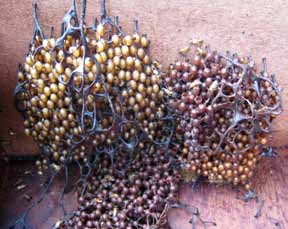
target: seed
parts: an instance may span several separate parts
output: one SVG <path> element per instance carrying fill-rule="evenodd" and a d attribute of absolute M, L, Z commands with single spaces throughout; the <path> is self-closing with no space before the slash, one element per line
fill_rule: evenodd
<path fill-rule="evenodd" d="M 47 101 L 47 106 L 49 109 L 53 109 L 54 107 L 54 103 L 50 100 Z"/>
<path fill-rule="evenodd" d="M 105 48 L 105 44 L 103 40 L 99 40 L 101 41 L 98 41 L 96 47 L 96 51 L 99 53 L 103 52 Z"/>
<path fill-rule="evenodd" d="M 143 36 L 142 35 L 141 39 L 140 43 L 141 41 L 141 45 L 143 48 L 147 48 L 149 43 L 147 37 Z"/>
<path fill-rule="evenodd" d="M 63 68 L 62 64 L 58 63 L 55 65 L 55 68 L 57 72 L 57 73 L 62 74 L 64 72 L 64 68 Z"/>
<path fill-rule="evenodd" d="M 53 93 L 57 93 L 58 92 L 58 88 L 57 84 L 53 83 L 50 85 L 50 89 Z"/>
<path fill-rule="evenodd" d="M 178 109 L 182 112 L 184 112 L 186 110 L 186 106 L 184 102 L 183 102 L 179 104 Z"/>
<path fill-rule="evenodd" d="M 60 116 L 63 120 L 64 119 L 67 117 L 67 113 L 66 109 L 62 108 L 60 110 Z"/>
<path fill-rule="evenodd" d="M 41 72 L 42 70 L 42 63 L 39 61 L 38 60 L 35 64 L 35 67 L 38 72 Z"/>
<path fill-rule="evenodd" d="M 136 102 L 134 97 L 130 97 L 129 100 L 129 105 L 131 106 L 135 105 L 135 101 Z"/>
<path fill-rule="evenodd" d="M 158 84 L 153 84 L 153 92 L 155 93 L 159 93 L 159 91 L 160 89 Z"/>
<path fill-rule="evenodd" d="M 126 57 L 129 55 L 129 50 L 128 46 L 124 45 L 123 47 L 122 45 L 121 51 L 123 56 Z"/>
<path fill-rule="evenodd" d="M 93 60 L 92 62 L 91 58 L 85 58 L 85 63 L 84 63 L 86 67 L 91 68 L 93 65 Z"/>
<path fill-rule="evenodd" d="M 119 66 L 120 64 L 120 57 L 118 56 L 114 56 L 113 58 L 113 62 L 115 66 Z"/>
<path fill-rule="evenodd" d="M 59 90 L 63 92 L 65 91 L 65 85 L 61 83 L 59 83 L 58 86 Z"/>
<path fill-rule="evenodd" d="M 138 48 L 137 55 L 139 59 L 143 59 L 145 55 L 145 52 L 143 48 L 140 48 L 139 50 Z"/>
<path fill-rule="evenodd" d="M 105 33 L 104 28 L 104 26 L 102 24 L 98 24 L 100 25 L 97 25 L 96 31 L 100 36 L 104 36 L 104 31 Z"/>
<path fill-rule="evenodd" d="M 136 56 L 137 54 L 138 49 L 137 48 L 137 47 L 133 45 L 131 46 L 130 47 L 130 52 L 131 56 Z"/>
<path fill-rule="evenodd" d="M 116 56 L 121 56 L 122 55 L 121 48 L 119 47 L 115 47 L 114 51 Z"/>
<path fill-rule="evenodd" d="M 145 73 L 140 73 L 140 82 L 145 83 L 146 81 L 146 77 Z"/>
<path fill-rule="evenodd" d="M 44 39 L 42 44 L 44 49 L 47 51 L 48 51 L 49 47 L 49 41 L 46 39 Z"/>
<path fill-rule="evenodd" d="M 132 80 L 130 82 L 130 87 L 134 90 L 138 89 L 137 88 L 137 85 L 136 81 Z"/>
<path fill-rule="evenodd" d="M 49 97 L 51 92 L 49 87 L 45 86 L 47 87 L 44 87 L 44 92 L 45 96 Z"/>
<path fill-rule="evenodd" d="M 50 95 L 51 102 L 52 101 L 56 103 L 58 99 L 57 95 L 53 93 L 53 94 Z"/>
<path fill-rule="evenodd" d="M 49 110 L 47 108 L 43 108 L 42 110 L 43 116 L 44 118 L 48 118 L 49 116 Z"/>
<path fill-rule="evenodd" d="M 147 55 L 145 55 L 143 59 L 144 64 L 148 65 L 149 63 L 150 65 L 150 57 Z"/>
<path fill-rule="evenodd" d="M 52 61 L 52 55 L 48 52 L 46 52 L 45 55 L 44 59 L 47 64 L 51 63 Z"/>
<path fill-rule="evenodd" d="M 114 77 L 112 73 L 108 73 L 107 76 L 107 82 L 112 84 L 114 80 Z"/>
<path fill-rule="evenodd" d="M 111 39 L 113 44 L 115 45 L 115 46 L 119 44 L 119 40 L 120 40 L 118 35 L 114 34 Z"/>
<path fill-rule="evenodd" d="M 114 72 L 114 65 L 113 61 L 109 61 L 107 64 L 107 72 L 112 73 L 110 72 Z"/>
<path fill-rule="evenodd" d="M 103 62 L 106 62 L 107 61 L 107 57 L 106 52 L 102 51 L 100 54 L 101 57 Z"/>
<path fill-rule="evenodd" d="M 26 136 L 31 136 L 31 132 L 30 129 L 26 128 L 25 129 L 24 131 Z"/>
<path fill-rule="evenodd" d="M 137 102 L 141 102 L 143 98 L 143 96 L 139 93 L 137 93 L 136 96 L 136 100 Z"/>
<path fill-rule="evenodd" d="M 131 46 L 132 44 L 132 37 L 129 35 L 127 35 L 125 36 L 123 41 L 124 45 Z"/>
<path fill-rule="evenodd" d="M 32 78 L 36 79 L 40 76 L 39 75 L 36 69 L 35 68 L 31 68 L 30 72 L 32 77 Z"/>
<path fill-rule="evenodd" d="M 132 74 L 134 80 L 137 81 L 140 79 L 140 75 L 138 71 L 136 70 L 134 70 Z"/>
<path fill-rule="evenodd" d="M 132 57 L 130 56 L 128 56 L 126 60 L 128 66 L 131 67 L 133 66 L 134 61 Z"/>

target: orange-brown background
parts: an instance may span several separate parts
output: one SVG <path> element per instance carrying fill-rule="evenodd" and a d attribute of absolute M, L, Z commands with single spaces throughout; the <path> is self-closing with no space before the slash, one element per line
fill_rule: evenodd
<path fill-rule="evenodd" d="M 162 62 L 164 68 L 178 58 L 177 50 L 186 45 L 191 38 L 201 38 L 213 47 L 221 51 L 231 50 L 244 55 L 252 54 L 258 63 L 264 55 L 268 58 L 269 69 L 277 75 L 280 84 L 283 89 L 284 105 L 287 101 L 288 67 L 288 16 L 288 1 L 284 0 L 271 1 L 267 0 L 252 1 L 248 0 L 239 0 L 235 1 L 227 0 L 199 0 L 195 1 L 185 0 L 160 0 L 156 1 L 150 0 L 143 1 L 139 0 L 107 0 L 107 10 L 110 15 L 119 15 L 121 25 L 125 31 L 132 31 L 132 20 L 137 16 L 141 32 L 148 34 L 151 41 L 152 56 Z M 16 112 L 13 106 L 13 92 L 15 84 L 17 71 L 16 64 L 23 61 L 25 52 L 30 41 L 33 27 L 31 12 L 32 0 L 11 0 L 7 1 L 1 0 L 0 27 L 0 83 L 0 107 L 3 111 L 0 115 L 1 124 L 0 133 L 2 137 L 13 142 L 9 150 L 9 154 L 29 154 L 37 152 L 37 148 L 32 144 L 31 140 L 23 135 L 23 127 L 21 117 Z M 39 21 L 45 31 L 48 35 L 52 24 L 58 31 L 63 13 L 69 9 L 70 0 L 38 0 Z M 276 122 L 274 126 L 275 133 L 273 143 L 279 145 L 285 144 L 288 124 L 286 111 Z M 100 0 L 87 0 L 87 21 L 92 22 L 93 15 L 98 15 L 100 10 Z M 16 131 L 16 135 L 12 137 L 8 135 L 9 129 Z"/>
<path fill-rule="evenodd" d="M 287 75 L 288 69 L 288 0 L 258 0 L 254 1 L 248 0 L 157 0 L 107 0 L 107 10 L 110 15 L 120 15 L 120 23 L 125 31 L 132 31 L 132 21 L 136 16 L 139 21 L 140 31 L 149 35 L 153 57 L 159 60 L 165 68 L 178 57 L 177 50 L 186 45 L 191 38 L 199 38 L 204 39 L 206 43 L 221 51 L 231 50 L 244 55 L 252 54 L 258 64 L 263 56 L 267 57 L 270 71 L 276 74 L 282 89 L 284 108 L 288 98 L 287 93 L 288 79 Z M 13 92 L 16 80 L 17 72 L 16 63 L 23 62 L 25 52 L 30 41 L 33 27 L 31 12 L 32 0 L 0 0 L 0 99 L 0 136 L 4 141 L 7 154 L 12 155 L 28 155 L 37 153 L 37 148 L 30 139 L 23 135 L 23 127 L 21 117 L 15 110 L 13 104 Z M 288 184 L 287 179 L 288 174 L 287 151 L 282 150 L 279 158 L 271 163 L 267 161 L 263 169 L 259 169 L 260 178 L 256 180 L 256 190 L 267 200 L 262 217 L 258 220 L 254 219 L 253 214 L 257 204 L 246 205 L 235 200 L 235 196 L 231 190 L 213 187 L 210 191 L 201 187 L 190 200 L 194 203 L 198 203 L 210 218 L 215 219 L 218 224 L 217 228 L 276 228 L 268 217 L 276 218 L 281 222 L 282 228 L 288 228 L 288 216 L 286 212 L 288 204 L 287 193 Z M 47 35 L 52 24 L 58 32 L 61 19 L 65 11 L 69 9 L 70 0 L 37 0 L 40 23 Z M 282 146 L 288 143 L 287 138 L 288 128 L 287 111 L 285 111 L 274 123 L 274 136 L 270 143 L 275 146 Z M 100 0 L 87 0 L 87 21 L 92 21 L 92 17 L 100 13 Z M 188 224 L 175 224 L 175 228 L 188 228 Z M 180 218 L 174 217 L 174 223 L 185 218 L 183 214 Z M 187 199 L 192 194 L 188 192 L 182 196 Z M 15 131 L 15 135 L 8 134 Z M 274 171 L 272 175 L 269 171 Z"/>

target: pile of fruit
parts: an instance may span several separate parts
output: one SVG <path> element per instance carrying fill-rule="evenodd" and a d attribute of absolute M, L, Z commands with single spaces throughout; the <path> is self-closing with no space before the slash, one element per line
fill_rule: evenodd
<path fill-rule="evenodd" d="M 260 155 L 263 148 L 267 143 L 269 134 L 271 134 L 271 125 L 275 117 L 281 113 L 282 107 L 280 93 L 274 76 L 268 74 L 265 59 L 263 59 L 263 69 L 259 72 L 251 58 L 243 58 L 229 53 L 222 55 L 207 48 L 203 49 L 197 48 L 190 60 L 179 61 L 171 65 L 169 71 L 162 77 L 170 94 L 168 106 L 177 113 L 177 123 L 175 139 L 173 142 L 175 150 L 180 156 L 180 160 L 185 159 L 184 169 L 188 172 L 200 176 L 207 177 L 210 182 L 240 184 L 249 190 L 251 185 L 250 180 L 257 163 L 261 159 Z"/>
<path fill-rule="evenodd" d="M 227 183 L 251 189 L 251 178 L 270 134 L 272 121 L 282 112 L 282 104 L 279 89 L 274 76 L 268 75 L 265 58 L 263 62 L 263 69 L 258 70 L 252 59 L 237 56 L 228 52 L 224 55 L 198 44 L 195 49 L 188 53 L 192 46 L 181 51 L 181 60 L 171 64 L 167 71 L 162 71 L 160 64 L 149 55 L 149 41 L 147 36 L 138 33 L 138 22 L 134 20 L 134 30 L 131 34 L 123 32 L 117 16 L 112 19 L 107 15 L 103 0 L 101 17 L 90 26 L 85 23 L 86 0 L 82 0 L 79 18 L 76 12 L 75 0 L 62 20 L 60 36 L 45 37 L 38 22 L 35 3 L 33 7 L 34 27 L 33 37 L 24 63 L 19 65 L 18 80 L 15 91 L 15 105 L 24 118 L 25 133 L 33 138 L 41 150 L 41 157 L 36 163 L 40 175 L 47 170 L 60 173 L 73 163 L 88 167 L 89 171 L 83 184 L 78 187 L 78 208 L 70 218 L 57 223 L 57 228 L 167 228 L 167 211 L 172 204 L 178 202 L 178 187 L 187 174 L 196 177 L 205 177 L 209 183 Z"/>
<path fill-rule="evenodd" d="M 101 159 L 101 164 L 100 162 L 89 180 L 84 196 L 81 188 L 79 191 L 79 196 L 78 200 L 79 206 L 73 217 L 66 222 L 62 222 L 59 226 L 64 228 L 68 227 L 81 228 L 146 228 L 149 224 L 150 228 L 159 228 L 167 226 L 167 219 L 166 215 L 170 205 L 177 203 L 178 191 L 180 176 L 179 170 L 175 169 L 173 163 L 170 159 L 169 154 L 163 150 L 159 150 L 153 147 L 137 152 L 131 159 L 127 154 L 120 152 L 117 154 L 115 163 L 112 167 L 111 162 L 107 156 Z"/>
<path fill-rule="evenodd" d="M 63 18 L 61 37 L 57 38 L 52 37 L 46 39 L 37 21 L 36 6 L 34 10 L 35 28 L 33 39 L 27 54 L 25 63 L 19 66 L 18 83 L 15 93 L 17 109 L 22 112 L 24 117 L 25 133 L 37 142 L 43 153 L 43 159 L 36 162 L 40 172 L 51 164 L 58 168 L 72 161 L 88 162 L 91 156 L 106 153 L 113 157 L 116 152 L 122 148 L 131 151 L 148 141 L 160 145 L 168 145 L 173 131 L 173 121 L 162 101 L 164 94 L 161 88 L 161 79 L 157 62 L 153 61 L 149 55 L 149 42 L 147 36 L 138 34 L 137 21 L 134 22 L 134 34 L 125 34 L 121 29 L 117 17 L 113 20 L 106 16 L 105 9 L 99 22 L 89 27 L 84 22 L 85 6 L 82 10 L 80 22 L 77 17 L 74 3 L 70 10 Z"/>

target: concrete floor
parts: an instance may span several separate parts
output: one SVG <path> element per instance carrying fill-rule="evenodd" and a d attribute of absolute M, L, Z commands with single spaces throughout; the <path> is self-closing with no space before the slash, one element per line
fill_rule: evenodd
<path fill-rule="evenodd" d="M 287 152 L 279 151 L 280 155 L 277 158 L 264 160 L 261 166 L 257 171 L 254 181 L 254 191 L 259 196 L 259 201 L 253 200 L 246 202 L 242 201 L 243 194 L 236 189 L 232 189 L 231 187 L 210 185 L 202 183 L 198 184 L 194 192 L 192 192 L 191 184 L 183 185 L 180 192 L 180 202 L 199 208 L 201 219 L 215 222 L 217 226 L 207 226 L 207 228 L 232 229 L 257 229 L 288 228 L 288 179 L 288 157 Z M 31 196 L 35 201 L 41 192 L 41 184 L 46 180 L 34 174 L 33 169 L 33 163 L 23 161 L 21 162 L 13 163 L 2 165 L 2 182 L 0 194 L 0 228 L 6 228 L 32 203 L 24 199 L 26 195 Z M 63 184 L 62 178 L 58 176 L 42 203 L 33 208 L 28 218 L 28 222 L 35 228 L 44 229 L 49 229 L 63 215 L 59 203 L 59 194 Z M 169 221 L 172 229 L 191 229 L 191 225 L 189 221 L 191 217 L 187 212 L 178 209 L 174 209 L 169 211 Z M 65 195 L 65 206 L 68 210 L 72 210 L 76 208 L 76 195 L 73 191 Z M 17 191 L 17 187 L 20 183 L 18 179 L 22 180 L 21 184 L 26 184 L 25 188 Z M 196 228 L 204 228 L 200 220 L 196 220 Z M 259 218 L 254 218 L 260 207 L 261 209 Z M 27 171 L 32 171 L 32 174 L 27 174 Z"/>
<path fill-rule="evenodd" d="M 270 72 L 275 73 L 280 84 L 283 89 L 283 97 L 284 107 L 288 100 L 287 92 L 288 80 L 288 60 L 287 56 L 288 50 L 288 0 L 273 1 L 269 0 L 257 0 L 253 1 L 247 0 L 163 0 L 131 0 L 106 0 L 108 14 L 112 16 L 118 15 L 124 31 L 132 31 L 132 21 L 136 16 L 139 21 L 140 32 L 146 33 L 151 41 L 151 51 L 152 57 L 160 61 L 164 70 L 179 57 L 178 50 L 186 46 L 192 38 L 201 38 L 214 49 L 224 52 L 228 49 L 232 52 L 237 52 L 241 55 L 252 55 L 258 64 L 263 56 L 267 57 Z M 6 147 L 10 154 L 18 155 L 37 154 L 37 148 L 30 139 L 24 136 L 23 129 L 23 123 L 20 116 L 15 110 L 13 102 L 13 95 L 16 79 L 17 69 L 16 64 L 23 61 L 33 31 L 32 10 L 32 0 L 12 0 L 6 1 L 0 0 L 1 6 L 0 25 L 0 73 L 1 84 L 0 91 L 0 136 L 10 143 Z M 37 0 L 39 12 L 39 21 L 45 33 L 49 34 L 50 28 L 53 24 L 56 32 L 60 30 L 60 23 L 63 15 L 69 9 L 71 0 Z M 288 109 L 274 124 L 274 134 L 273 145 L 283 145 L 287 143 L 286 135 L 288 127 L 287 117 Z M 92 18 L 100 13 L 100 0 L 87 0 L 87 23 L 92 22 Z M 10 136 L 8 130 L 12 130 L 17 134 Z"/>

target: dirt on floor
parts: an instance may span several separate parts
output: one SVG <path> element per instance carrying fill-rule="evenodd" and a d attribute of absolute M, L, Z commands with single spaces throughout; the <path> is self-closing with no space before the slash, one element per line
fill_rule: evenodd
<path fill-rule="evenodd" d="M 124 31 L 132 31 L 133 19 L 138 18 L 140 32 L 148 34 L 151 44 L 152 57 L 161 62 L 164 70 L 179 57 L 178 52 L 179 48 L 185 47 L 192 38 L 201 38 L 214 49 L 224 52 L 228 50 L 247 56 L 251 54 L 257 63 L 261 63 L 261 58 L 266 56 L 268 60 L 268 66 L 271 73 L 275 73 L 280 84 L 283 89 L 288 87 L 288 79 L 286 75 L 288 71 L 288 25 L 288 0 L 271 1 L 267 0 L 252 1 L 248 0 L 164 0 L 143 0 L 107 0 L 107 10 L 109 15 L 113 16 L 118 15 Z M 0 70 L 1 74 L 0 103 L 0 135 L 9 142 L 9 153 L 18 155 L 37 154 L 37 147 L 32 143 L 31 139 L 24 136 L 23 131 L 23 124 L 20 116 L 15 110 L 13 102 L 13 93 L 17 77 L 17 63 L 22 62 L 32 35 L 33 26 L 32 13 L 32 0 L 19 1 L 15 0 L 1 1 L 1 11 L 6 13 L 0 13 Z M 69 8 L 71 0 L 37 0 L 40 23 L 45 33 L 49 34 L 51 25 L 55 27 L 55 32 L 59 32 L 62 17 Z M 275 136 L 273 140 L 274 145 L 283 145 L 287 143 L 286 134 L 288 126 L 286 110 L 281 117 L 274 123 Z M 100 14 L 100 0 L 87 0 L 87 22 L 92 22 L 93 16 Z M 283 90 L 283 101 L 285 106 L 288 99 L 287 91 Z M 15 135 L 9 136 L 10 129 L 14 131 Z"/>
<path fill-rule="evenodd" d="M 287 151 L 278 151 L 279 156 L 273 159 L 265 159 L 262 164 L 258 169 L 254 179 L 254 189 L 255 197 L 247 202 L 243 201 L 245 193 L 240 189 L 227 186 L 211 185 L 204 183 L 198 183 L 193 192 L 191 184 L 184 184 L 181 189 L 180 194 L 180 203 L 187 205 L 196 212 L 196 207 L 199 211 L 199 215 L 192 215 L 190 212 L 179 209 L 171 209 L 169 213 L 169 223 L 173 229 L 191 229 L 191 217 L 195 222 L 196 228 L 204 228 L 203 221 L 207 221 L 207 228 L 218 228 L 223 229 L 227 228 L 236 229 L 242 229 L 245 224 L 245 229 L 257 229 L 288 228 L 288 208 L 288 193 L 287 189 L 288 185 L 288 158 Z M 47 178 L 38 176 L 35 170 L 34 163 L 30 161 L 16 161 L 5 163 L 2 167 L 2 184 L 0 192 L 0 228 L 6 228 L 18 218 L 24 211 L 29 206 L 40 196 L 44 184 Z M 59 204 L 60 196 L 59 194 L 63 187 L 63 176 L 57 176 L 44 200 L 32 210 L 28 217 L 28 223 L 38 229 L 48 229 L 64 215 Z M 69 211 L 75 210 L 77 206 L 75 190 L 65 194 L 65 208 Z M 77 174 L 76 167 L 73 172 Z M 216 223 L 216 227 L 211 223 Z"/>

